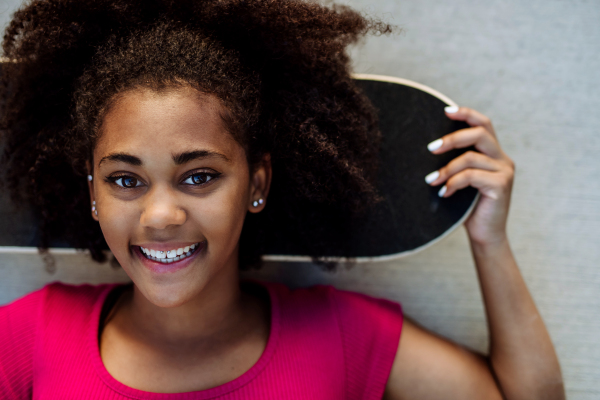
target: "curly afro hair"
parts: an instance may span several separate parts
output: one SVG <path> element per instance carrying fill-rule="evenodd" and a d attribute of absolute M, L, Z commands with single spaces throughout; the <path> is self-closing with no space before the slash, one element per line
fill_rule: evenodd
<path fill-rule="evenodd" d="M 366 18 L 344 6 L 325 7 L 314 3 L 286 0 L 34 0 L 15 13 L 3 39 L 4 56 L 10 60 L 2 66 L 0 116 L 5 182 L 14 200 L 31 202 L 39 216 L 42 251 L 58 238 L 76 248 L 89 250 L 94 261 L 105 261 L 106 244 L 98 224 L 90 217 L 85 162 L 90 160 L 103 117 L 118 94 L 140 86 L 158 91 L 185 84 L 218 98 L 226 110 L 222 117 L 230 133 L 245 149 L 250 168 L 270 153 L 274 176 L 268 206 L 262 213 L 247 215 L 240 241 L 240 268 L 256 267 L 282 222 L 291 227 L 298 250 L 317 258 L 323 254 L 327 241 L 319 236 L 319 225 L 352 215 L 379 200 L 374 185 L 380 136 L 375 109 L 351 80 L 346 47 L 368 33 L 383 34 L 392 31 L 389 25 Z M 300 209 L 309 209 L 308 215 L 296 213 Z"/>

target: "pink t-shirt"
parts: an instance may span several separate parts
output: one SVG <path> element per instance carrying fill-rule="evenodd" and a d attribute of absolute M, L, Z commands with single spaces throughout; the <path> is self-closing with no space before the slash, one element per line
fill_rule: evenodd
<path fill-rule="evenodd" d="M 105 369 L 99 353 L 98 332 L 101 310 L 107 295 L 118 285 L 76 286 L 54 283 L 0 308 L 0 399 L 82 399 L 86 398 L 111 399 L 162 399 L 166 400 L 201 399 L 381 399 L 398 346 L 403 319 L 400 304 L 326 286 L 292 290 L 281 284 L 258 283 L 267 289 L 271 304 L 271 326 L 266 348 L 257 363 L 235 380 L 207 390 L 172 394 L 146 392 L 131 388 L 114 379 Z"/>

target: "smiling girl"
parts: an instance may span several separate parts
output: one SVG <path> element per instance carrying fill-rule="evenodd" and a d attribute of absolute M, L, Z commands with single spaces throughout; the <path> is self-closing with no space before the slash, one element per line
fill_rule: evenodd
<path fill-rule="evenodd" d="M 390 32 L 390 26 L 366 19 L 350 9 L 294 1 L 34 0 L 16 13 L 6 32 L 2 50 L 11 61 L 2 67 L 2 124 L 7 182 L 16 197 L 25 190 L 40 215 L 43 248 L 56 238 L 66 238 L 73 247 L 88 249 L 95 260 L 102 261 L 107 247 L 131 279 L 132 285 L 71 286 L 55 283 L 0 308 L 0 398 L 223 399 L 542 399 L 564 399 L 560 368 L 550 339 L 511 253 L 505 230 L 515 165 L 500 147 L 488 117 L 465 107 L 447 110 L 448 118 L 466 122 L 472 127 L 449 134 L 429 146 L 434 155 L 474 145 L 479 152 L 467 152 L 441 169 L 430 185 L 442 185 L 444 198 L 469 185 L 479 189 L 482 197 L 466 225 L 478 271 L 490 329 L 490 356 L 479 355 L 426 331 L 404 318 L 398 303 L 323 286 L 294 290 L 275 283 L 240 281 L 239 270 L 258 266 L 266 245 L 269 222 L 285 211 L 305 253 L 318 257 L 325 244 L 310 239 L 325 214 L 354 215 L 379 200 L 374 186 L 379 135 L 374 109 L 351 80 L 345 48 L 367 32 Z M 312 204 L 312 215 L 295 215 L 299 205 Z"/>

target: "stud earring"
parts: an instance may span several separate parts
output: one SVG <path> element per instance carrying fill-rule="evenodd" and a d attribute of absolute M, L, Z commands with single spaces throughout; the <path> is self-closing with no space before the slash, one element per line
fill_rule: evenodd
<path fill-rule="evenodd" d="M 259 198 L 256 202 L 256 199 L 253 203 L 253 206 L 256 207 L 258 207 L 258 205 L 262 205 L 264 202 L 265 201 L 261 198 Z"/>
<path fill-rule="evenodd" d="M 93 179 L 92 175 L 87 175 L 88 182 L 89 180 L 91 182 Z"/>
<path fill-rule="evenodd" d="M 94 200 L 92 203 L 92 213 L 93 211 L 96 216 L 98 215 L 98 213 L 96 207 L 96 203 Z"/>

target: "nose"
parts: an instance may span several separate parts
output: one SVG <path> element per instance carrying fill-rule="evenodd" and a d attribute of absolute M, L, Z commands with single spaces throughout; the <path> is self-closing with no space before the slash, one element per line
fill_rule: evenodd
<path fill-rule="evenodd" d="M 172 192 L 167 189 L 165 190 L 157 187 L 148 194 L 140 218 L 140 224 L 143 226 L 158 229 L 164 229 L 172 225 L 180 225 L 184 224 L 187 218 L 186 212 L 178 206 L 176 197 Z"/>

